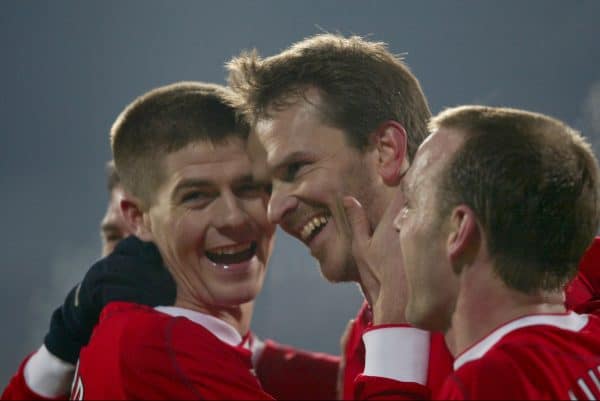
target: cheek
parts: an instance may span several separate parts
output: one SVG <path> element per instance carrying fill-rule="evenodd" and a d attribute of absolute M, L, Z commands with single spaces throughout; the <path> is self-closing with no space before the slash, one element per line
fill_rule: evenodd
<path fill-rule="evenodd" d="M 185 251 L 191 249 L 195 250 L 203 244 L 206 226 L 206 222 L 198 212 L 193 210 L 186 210 L 177 214 L 168 220 L 164 221 L 157 227 L 163 243 L 167 243 L 170 249 L 176 249 Z"/>
<path fill-rule="evenodd" d="M 252 222 L 263 229 L 269 230 L 272 229 L 276 226 L 268 222 L 267 211 L 268 198 L 265 202 L 264 198 L 257 198 L 243 201 L 243 208 L 249 217 Z"/>

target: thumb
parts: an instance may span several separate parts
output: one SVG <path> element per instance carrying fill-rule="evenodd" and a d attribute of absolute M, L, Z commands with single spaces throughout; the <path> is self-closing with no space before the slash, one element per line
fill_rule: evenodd
<path fill-rule="evenodd" d="M 366 242 L 370 239 L 371 233 L 370 227 L 366 213 L 359 201 L 355 197 L 347 196 L 343 198 L 343 203 L 353 240 L 358 244 L 362 244 Z"/>

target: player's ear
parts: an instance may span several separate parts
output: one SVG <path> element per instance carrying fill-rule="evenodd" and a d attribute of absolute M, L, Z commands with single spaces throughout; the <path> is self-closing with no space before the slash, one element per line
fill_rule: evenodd
<path fill-rule="evenodd" d="M 406 129 L 398 122 L 393 120 L 388 120 L 379 126 L 374 135 L 374 140 L 376 147 L 378 158 L 378 172 L 384 183 L 389 186 L 394 186 L 398 185 L 403 175 L 409 167 L 409 163 L 407 151 L 408 146 Z"/>
<path fill-rule="evenodd" d="M 144 208 L 141 200 L 126 192 L 120 202 L 121 211 L 128 229 L 137 237 L 143 241 L 153 241 L 150 221 Z"/>
<path fill-rule="evenodd" d="M 447 243 L 447 252 L 455 273 L 459 274 L 464 267 L 471 264 L 477 255 L 479 249 L 481 237 L 480 229 L 475 214 L 472 209 L 465 205 L 459 205 L 452 210 L 449 223 L 450 227 Z"/>

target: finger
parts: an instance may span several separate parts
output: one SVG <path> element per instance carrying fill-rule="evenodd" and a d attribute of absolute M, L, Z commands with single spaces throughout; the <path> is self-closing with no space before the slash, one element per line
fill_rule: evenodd
<path fill-rule="evenodd" d="M 336 197 L 334 206 L 335 208 L 335 216 L 339 219 L 342 233 L 345 237 L 351 240 L 353 236 L 352 233 L 352 228 L 349 221 L 342 198 Z"/>
<path fill-rule="evenodd" d="M 369 240 L 371 236 L 371 231 L 366 212 L 358 200 L 353 197 L 347 196 L 343 200 L 344 209 L 346 213 L 351 229 L 352 236 L 355 242 L 361 245 Z"/>
<path fill-rule="evenodd" d="M 401 210 L 405 202 L 404 195 L 402 191 L 399 188 L 394 195 L 386 208 L 382 217 L 381 222 L 392 225 L 396 217 Z"/>

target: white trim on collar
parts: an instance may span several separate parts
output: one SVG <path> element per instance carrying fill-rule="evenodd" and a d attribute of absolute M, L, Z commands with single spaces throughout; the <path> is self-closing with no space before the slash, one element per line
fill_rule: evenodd
<path fill-rule="evenodd" d="M 229 345 L 236 347 L 242 344 L 243 340 L 242 336 L 229 324 L 222 320 L 206 314 L 188 309 L 172 306 L 157 306 L 154 309 L 162 313 L 175 317 L 185 317 L 193 322 L 202 326 L 209 331 L 219 339 Z"/>
<path fill-rule="evenodd" d="M 565 314 L 558 314 L 552 315 L 548 314 L 542 315 L 531 315 L 516 319 L 498 328 L 457 357 L 454 363 L 454 369 L 455 371 L 468 362 L 482 358 L 485 354 L 505 336 L 511 332 L 526 327 L 540 325 L 550 326 L 566 330 L 577 332 L 587 325 L 588 321 L 588 315 L 579 315 L 573 312 Z"/>

